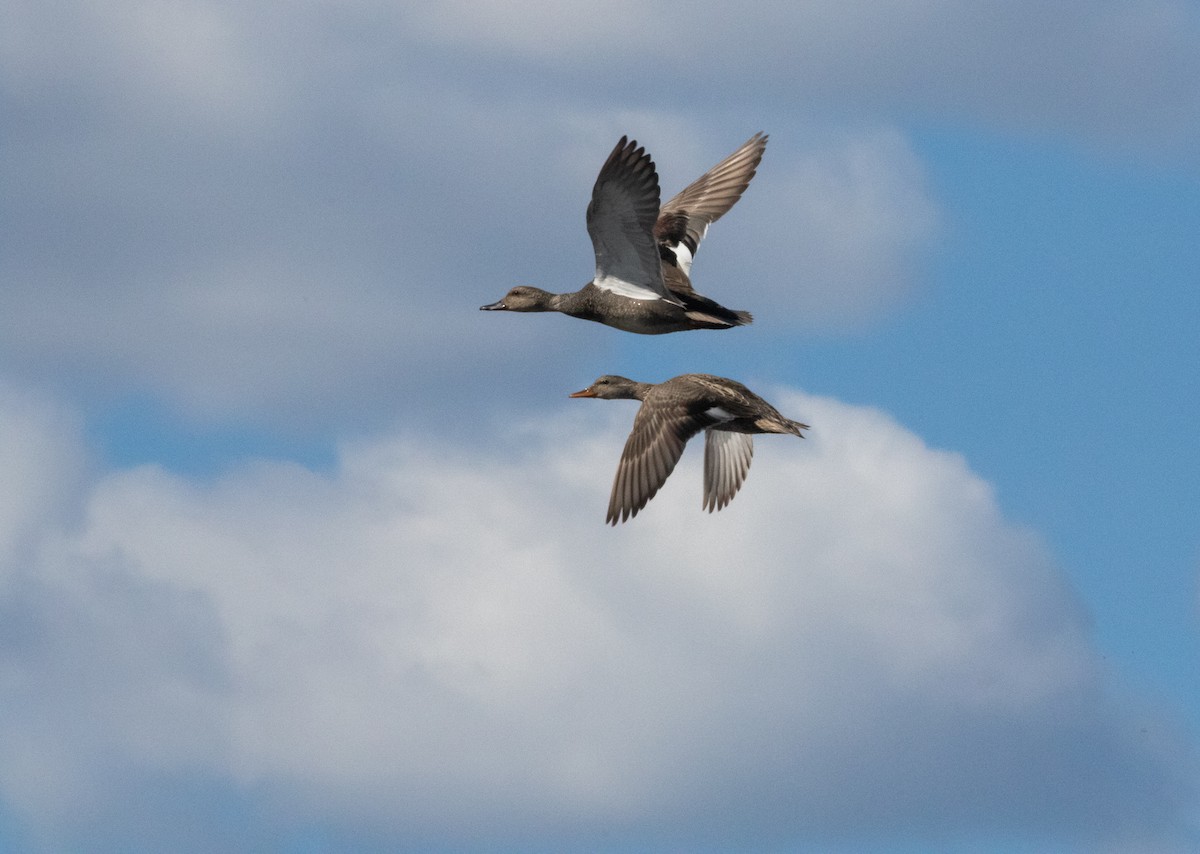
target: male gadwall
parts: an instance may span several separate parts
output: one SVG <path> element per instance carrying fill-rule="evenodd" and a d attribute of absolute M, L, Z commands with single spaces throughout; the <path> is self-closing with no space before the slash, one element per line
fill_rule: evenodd
<path fill-rule="evenodd" d="M 595 278 L 576 293 L 553 294 L 531 286 L 514 287 L 498 302 L 481 306 L 481 310 L 529 312 L 555 311 L 636 333 L 658 334 L 696 329 L 724 329 L 752 322 L 749 312 L 731 310 L 693 291 L 689 276 L 692 260 L 710 225 L 730 209 L 742 195 L 754 175 L 768 138 L 760 132 L 660 208 L 660 190 L 655 166 L 650 156 L 634 141 L 622 137 L 599 172 L 587 211 L 587 228 L 593 244 L 596 261 Z"/>
<path fill-rule="evenodd" d="M 587 388 L 569 396 L 575 398 L 637 399 L 642 401 L 618 466 L 605 522 L 614 525 L 636 515 L 661 488 L 681 457 L 686 442 L 700 431 L 706 430 L 704 473 L 704 508 L 711 512 L 727 505 L 742 485 L 752 458 L 754 433 L 785 433 L 804 438 L 802 431 L 809 426 L 783 417 L 774 407 L 735 380 L 704 374 L 684 374 L 658 384 L 644 383 L 613 375 L 603 375 Z"/>

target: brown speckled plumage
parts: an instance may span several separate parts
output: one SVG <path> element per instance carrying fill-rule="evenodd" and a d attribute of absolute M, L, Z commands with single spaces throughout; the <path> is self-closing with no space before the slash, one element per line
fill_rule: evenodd
<path fill-rule="evenodd" d="M 727 505 L 741 487 L 749 468 L 753 451 L 751 433 L 784 433 L 802 437 L 807 425 L 785 418 L 771 405 L 736 380 L 705 374 L 684 374 L 658 384 L 643 383 L 608 374 L 570 397 L 592 397 L 606 399 L 639 399 L 642 403 L 620 459 L 605 521 L 614 525 L 636 515 L 659 490 L 676 465 L 688 440 L 702 430 L 706 432 L 704 479 L 704 508 L 711 512 Z"/>

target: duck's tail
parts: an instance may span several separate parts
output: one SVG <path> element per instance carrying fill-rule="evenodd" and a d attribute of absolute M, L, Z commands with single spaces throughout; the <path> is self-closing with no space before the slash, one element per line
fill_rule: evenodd
<path fill-rule="evenodd" d="M 809 425 L 788 419 L 784 419 L 786 427 L 786 432 L 797 436 L 804 439 L 805 437 L 802 431 L 812 429 Z"/>
<path fill-rule="evenodd" d="M 804 439 L 805 437 L 802 431 L 811 429 L 809 425 L 776 415 L 776 417 L 765 417 L 758 420 L 755 425 L 765 432 L 794 435 Z"/>
<path fill-rule="evenodd" d="M 692 293 L 687 295 L 675 294 L 681 296 L 687 317 L 704 328 L 721 329 L 750 324 L 753 320 L 752 315 L 746 311 L 728 309 L 712 300 Z"/>

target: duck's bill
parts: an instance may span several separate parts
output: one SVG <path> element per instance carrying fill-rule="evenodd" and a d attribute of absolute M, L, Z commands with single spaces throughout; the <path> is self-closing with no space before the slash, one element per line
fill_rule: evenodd
<path fill-rule="evenodd" d="M 590 387 L 569 395 L 570 398 L 593 398 L 598 396 L 596 394 Z"/>
<path fill-rule="evenodd" d="M 501 300 L 493 303 L 480 306 L 480 310 L 494 311 L 497 310 L 507 310 L 507 306 L 505 305 L 504 300 Z"/>

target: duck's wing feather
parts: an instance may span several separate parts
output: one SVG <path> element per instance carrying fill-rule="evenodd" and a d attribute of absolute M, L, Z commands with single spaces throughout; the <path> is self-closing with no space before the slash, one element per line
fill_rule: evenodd
<path fill-rule="evenodd" d="M 686 278 L 690 273 L 691 263 L 710 225 L 731 209 L 747 188 L 754 175 L 763 155 L 768 136 L 759 131 L 735 151 L 667 202 L 661 209 L 654 228 L 655 236 L 665 250 L 674 254 L 678 266 Z"/>
<path fill-rule="evenodd" d="M 729 503 L 740 488 L 748 472 L 753 454 L 753 437 L 748 434 L 708 428 L 706 435 L 704 469 L 704 508 L 710 512 L 721 509 Z"/>
<path fill-rule="evenodd" d="M 636 515 L 660 489 L 677 464 L 689 439 L 713 422 L 703 416 L 690 413 L 682 406 L 660 406 L 644 403 L 637 414 L 630 434 L 624 448 L 613 485 L 606 521 L 614 525 Z"/>
<path fill-rule="evenodd" d="M 663 282 L 658 247 L 653 232 L 659 212 L 660 192 L 656 169 L 649 155 L 636 142 L 622 137 L 607 159 L 598 176 L 587 211 L 587 228 L 593 244 L 596 262 L 594 284 L 599 288 L 634 299 L 647 300 L 663 299 L 681 305 L 678 299 L 669 293 Z"/>

